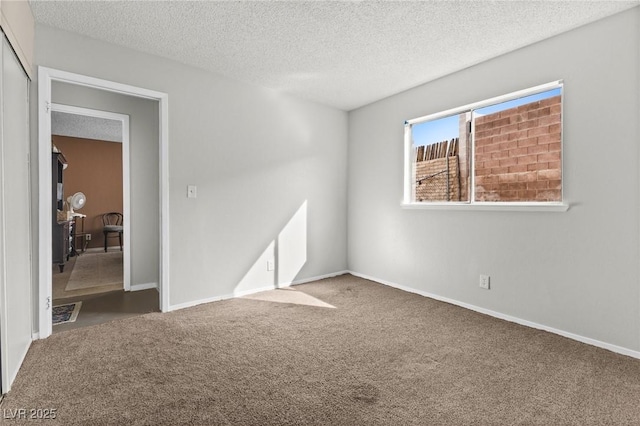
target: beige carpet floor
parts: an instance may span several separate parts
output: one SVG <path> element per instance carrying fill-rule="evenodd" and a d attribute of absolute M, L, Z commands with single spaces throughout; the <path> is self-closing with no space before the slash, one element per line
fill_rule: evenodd
<path fill-rule="evenodd" d="M 22 408 L 56 408 L 58 418 L 41 423 L 71 425 L 445 425 L 640 425 L 640 361 L 547 333 L 488 317 L 474 312 L 346 275 L 293 288 L 310 297 L 262 300 L 242 298 L 207 304 L 165 314 L 155 313 L 57 334 L 33 344 L 13 387 L 1 405 L 2 410 Z M 285 298 L 292 296 L 275 289 Z"/>
<path fill-rule="evenodd" d="M 77 257 L 68 281 L 65 291 L 69 291 L 93 287 L 110 286 L 116 284 L 122 286 L 123 280 L 123 253 L 119 251 L 115 252 L 87 252 Z"/>

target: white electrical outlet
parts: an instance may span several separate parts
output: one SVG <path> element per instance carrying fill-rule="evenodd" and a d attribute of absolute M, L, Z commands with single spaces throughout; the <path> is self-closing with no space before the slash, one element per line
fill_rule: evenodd
<path fill-rule="evenodd" d="M 274 260 L 268 260 L 267 263 L 267 271 L 274 271 L 275 268 L 275 264 Z"/>
<path fill-rule="evenodd" d="M 196 198 L 197 196 L 197 187 L 194 185 L 188 185 L 187 190 L 187 197 L 190 198 Z"/>
<path fill-rule="evenodd" d="M 91 241 L 92 237 L 92 235 L 90 234 L 86 234 L 85 237 L 86 241 Z"/>
<path fill-rule="evenodd" d="M 486 275 L 480 275 L 479 286 L 481 288 L 489 290 L 490 288 L 490 276 Z"/>

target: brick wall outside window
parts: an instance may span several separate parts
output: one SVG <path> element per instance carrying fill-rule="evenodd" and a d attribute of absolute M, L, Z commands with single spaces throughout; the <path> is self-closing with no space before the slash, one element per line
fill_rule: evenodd
<path fill-rule="evenodd" d="M 475 187 L 476 201 L 561 201 L 561 95 L 476 118 L 475 125 Z"/>

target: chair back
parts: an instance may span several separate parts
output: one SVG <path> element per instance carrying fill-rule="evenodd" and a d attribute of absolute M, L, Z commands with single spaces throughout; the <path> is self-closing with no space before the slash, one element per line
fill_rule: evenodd
<path fill-rule="evenodd" d="M 102 215 L 103 226 L 121 226 L 123 221 L 123 216 L 121 213 L 117 212 L 110 212 Z"/>

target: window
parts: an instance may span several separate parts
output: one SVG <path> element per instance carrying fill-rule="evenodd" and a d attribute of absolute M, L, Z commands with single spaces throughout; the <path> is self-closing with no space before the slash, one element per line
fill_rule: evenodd
<path fill-rule="evenodd" d="M 544 206 L 562 205 L 562 82 L 558 81 L 443 112 L 407 121 L 405 125 L 405 181 L 404 204 L 421 206 L 449 204 Z"/>

